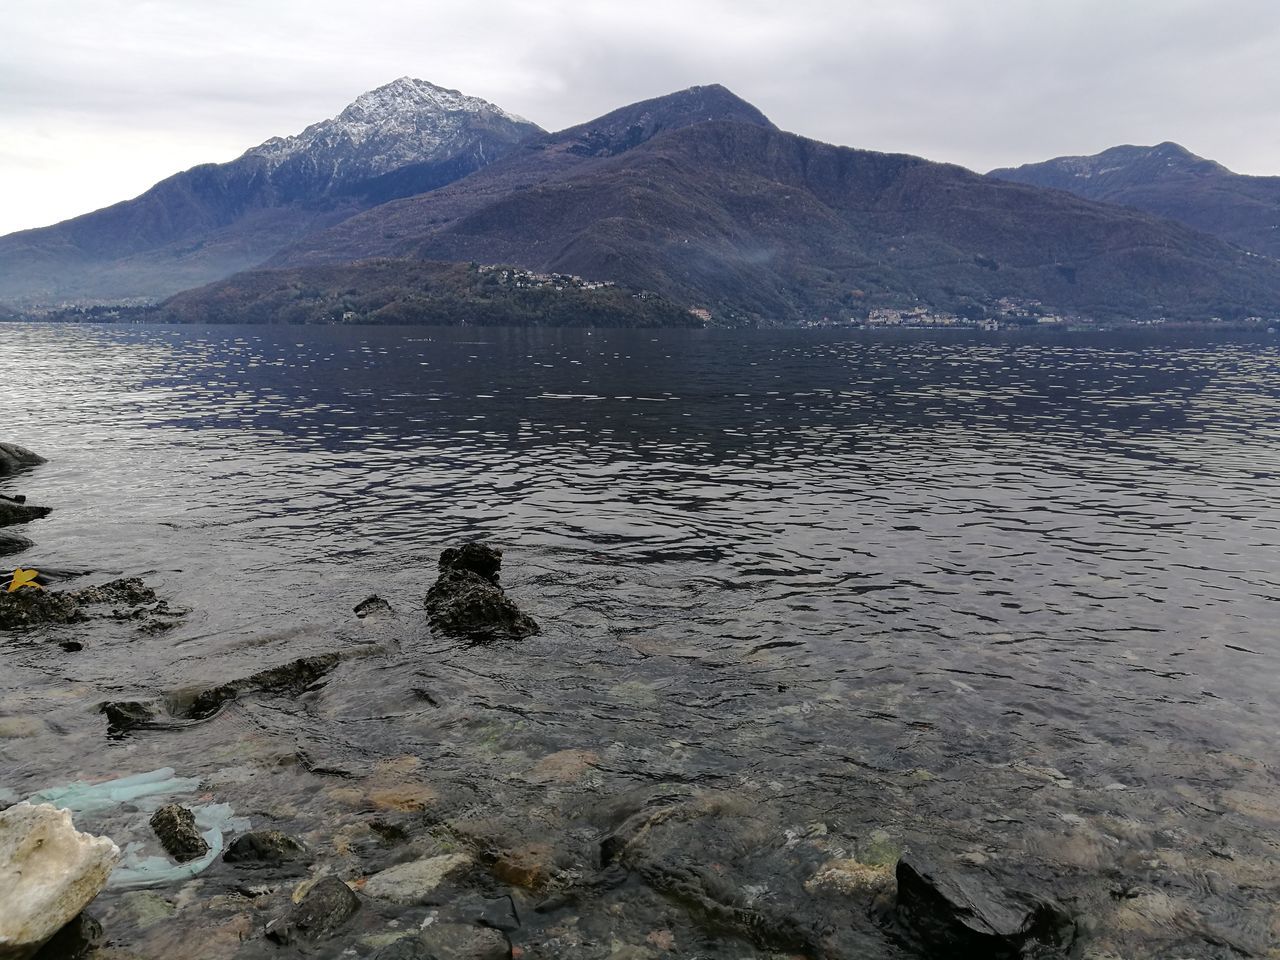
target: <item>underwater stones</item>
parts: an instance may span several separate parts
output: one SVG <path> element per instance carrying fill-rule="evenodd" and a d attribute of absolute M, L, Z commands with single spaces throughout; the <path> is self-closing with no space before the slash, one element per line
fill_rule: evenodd
<path fill-rule="evenodd" d="M 360 909 L 360 901 L 350 887 L 336 877 L 328 876 L 315 882 L 285 916 L 275 919 L 266 926 L 266 938 L 283 945 L 301 940 L 317 940 L 329 938 Z"/>
<path fill-rule="evenodd" d="M 523 638 L 537 633 L 539 629 L 535 621 L 523 612 L 505 594 L 498 582 L 502 551 L 479 543 L 468 543 L 456 548 L 449 548 L 442 552 L 439 562 L 439 576 L 428 592 L 424 604 L 431 624 L 436 630 L 478 642 Z"/>
<path fill-rule="evenodd" d="M 1068 946 L 1075 937 L 1075 923 L 1057 904 L 992 889 L 952 873 L 916 854 L 898 860 L 896 875 L 898 892 L 897 919 L 930 955 L 987 960 L 1022 957 L 1028 948 Z"/>
<path fill-rule="evenodd" d="M 16 444 L 5 442 L 0 442 L 0 476 L 6 476 L 20 471 L 21 469 L 46 463 L 46 459 L 23 447 Z"/>
<path fill-rule="evenodd" d="M 211 849 L 197 829 L 194 812 L 176 803 L 159 808 L 148 821 L 164 848 L 179 864 L 204 857 Z"/>
<path fill-rule="evenodd" d="M 230 845 L 222 857 L 226 863 L 252 863 L 277 864 L 300 859 L 306 856 L 306 847 L 299 841 L 279 831 L 265 830 L 246 833 L 239 836 Z"/>
<path fill-rule="evenodd" d="M 332 671 L 341 658 L 335 653 L 301 658 L 229 683 L 205 690 L 196 695 L 184 713 L 190 719 L 205 719 L 213 716 L 226 703 L 248 693 L 257 692 L 295 696 L 300 695 Z"/>
<path fill-rule="evenodd" d="M 500 931 L 490 928 L 476 927 L 464 924 L 443 923 L 427 926 L 420 935 L 420 940 L 427 949 L 426 955 L 440 960 L 509 960 L 513 956 L 510 940 Z"/>
<path fill-rule="evenodd" d="M 444 854 L 395 866 L 372 875 L 366 882 L 364 892 L 369 897 L 401 904 L 419 904 L 449 877 L 470 865 L 473 859 L 463 854 Z"/>
<path fill-rule="evenodd" d="M 26 523 L 46 517 L 52 512 L 52 508 L 30 505 L 8 497 L 0 496 L 0 527 Z"/>
<path fill-rule="evenodd" d="M 23 802 L 0 812 L 0 889 L 3 893 L 4 910 L 0 910 L 0 960 L 26 960 L 68 923 L 102 890 L 121 852 L 110 839 L 76 832 L 69 812 L 47 804 L 35 805 Z"/>

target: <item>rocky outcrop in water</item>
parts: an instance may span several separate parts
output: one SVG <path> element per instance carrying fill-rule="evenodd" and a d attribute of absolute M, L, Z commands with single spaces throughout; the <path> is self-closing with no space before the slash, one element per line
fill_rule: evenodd
<path fill-rule="evenodd" d="M 33 545 L 32 541 L 25 537 L 11 532 L 0 531 L 0 556 L 7 556 L 20 553 L 29 548 Z"/>
<path fill-rule="evenodd" d="M 426 595 L 425 605 L 432 628 L 477 643 L 521 639 L 540 632 L 537 623 L 508 598 L 499 582 L 502 552 L 498 549 L 476 541 L 444 550 L 439 559 L 439 576 Z"/>
<path fill-rule="evenodd" d="M 921 855 L 901 858 L 897 865 L 897 917 L 925 954 L 967 960 L 1016 960 L 1033 950 L 1037 956 L 1052 956 L 1058 947 L 1069 947 L 1075 938 L 1075 923 L 1058 905 L 991 888 L 946 870 Z"/>
<path fill-rule="evenodd" d="M 52 512 L 52 508 L 32 505 L 26 503 L 24 498 L 12 498 L 0 495 L 0 527 L 27 523 L 46 517 Z"/>
<path fill-rule="evenodd" d="M 122 578 L 103 584 L 72 591 L 53 591 L 42 588 L 24 587 L 12 592 L 0 592 L 0 631 L 45 625 L 78 623 L 94 619 L 137 622 L 141 631 L 152 633 L 170 629 L 185 615 L 185 611 L 173 609 L 139 578 Z"/>
<path fill-rule="evenodd" d="M 42 464 L 47 462 L 44 458 L 27 449 L 16 444 L 5 442 L 0 442 L 0 476 L 7 476 L 17 473 L 26 468 Z"/>
<path fill-rule="evenodd" d="M 175 803 L 162 807 L 154 813 L 150 820 L 150 824 L 165 849 L 177 862 L 182 863 L 201 858 L 209 852 L 210 847 L 197 828 L 193 811 Z"/>
<path fill-rule="evenodd" d="M 304 858 L 307 853 L 305 846 L 298 840 L 282 832 L 274 830 L 250 831 L 238 837 L 231 843 L 223 857 L 224 861 L 230 863 L 250 863 L 275 865 Z"/>
<path fill-rule="evenodd" d="M 185 716 L 191 719 L 205 719 L 217 713 L 225 703 L 251 692 L 263 692 L 281 695 L 300 695 L 327 675 L 339 662 L 339 654 L 331 653 L 298 659 L 282 665 L 262 671 L 245 678 L 205 690 L 197 694 L 185 712 Z"/>
<path fill-rule="evenodd" d="M 0 812 L 0 955 L 0 960 L 23 960 L 34 955 L 40 947 L 80 913 L 103 888 L 121 852 L 111 840 L 78 832 L 73 825 L 70 813 L 48 804 L 35 805 L 23 802 Z"/>

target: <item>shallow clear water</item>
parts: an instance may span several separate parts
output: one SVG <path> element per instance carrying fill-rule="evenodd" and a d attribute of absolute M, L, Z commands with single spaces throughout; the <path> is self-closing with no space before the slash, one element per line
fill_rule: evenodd
<path fill-rule="evenodd" d="M 1280 348 L 1277 338 L 1198 335 L 994 336 L 771 332 L 97 327 L 13 325 L 0 337 L 0 399 L 6 439 L 37 449 L 51 462 L 0 487 L 56 509 L 25 531 L 38 545 L 11 562 L 140 575 L 191 615 L 170 634 L 89 636 L 79 653 L 24 639 L 0 644 L 0 715 L 36 719 L 36 734 L 0 740 L 5 785 L 20 796 L 69 779 L 144 772 L 165 762 L 213 779 L 236 759 L 269 773 L 298 826 L 344 802 L 277 759 L 290 752 L 364 778 L 399 756 L 425 759 L 439 803 L 552 806 L 653 781 L 759 794 L 783 822 L 838 821 L 850 836 L 887 835 L 898 848 L 926 842 L 1011 864 L 1089 906 L 1107 943 L 1157 942 L 1198 955 L 1266 954 L 1280 934 L 1276 763 L 1280 653 L 1275 627 L 1280 578 Z M 369 644 L 304 710 L 242 708 L 198 730 L 106 742 L 97 702 L 222 682 L 304 654 Z M 476 536 L 505 547 L 504 585 L 544 628 L 523 645 L 474 651 L 429 635 L 418 611 L 440 548 Z M 590 751 L 590 771 L 555 795 L 527 770 L 564 750 Z M 1137 882 L 1162 891 L 1179 909 L 1136 919 L 1114 890 Z M 376 591 L 401 614 L 392 628 L 354 622 L 351 606 Z M 224 791 L 261 804 L 262 789 L 224 775 Z"/>

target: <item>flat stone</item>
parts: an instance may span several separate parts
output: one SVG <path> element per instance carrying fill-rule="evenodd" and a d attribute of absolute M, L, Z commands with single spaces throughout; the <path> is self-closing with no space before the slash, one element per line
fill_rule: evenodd
<path fill-rule="evenodd" d="M 367 896 L 402 904 L 420 903 L 451 875 L 470 865 L 473 861 L 466 854 L 444 854 L 391 867 L 368 878 L 364 890 Z"/>
<path fill-rule="evenodd" d="M 4 909 L 0 911 L 0 960 L 25 960 L 78 915 L 103 888 L 121 852 L 109 838 L 93 836 L 75 831 L 70 812 L 45 804 L 38 805 L 22 802 L 0 812 L 0 889 L 3 893 Z"/>

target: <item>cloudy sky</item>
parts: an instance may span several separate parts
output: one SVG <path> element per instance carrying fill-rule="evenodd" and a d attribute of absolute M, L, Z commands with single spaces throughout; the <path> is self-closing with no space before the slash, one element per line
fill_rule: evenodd
<path fill-rule="evenodd" d="M 701 83 L 721 82 L 762 109 L 782 128 L 839 144 L 917 154 L 982 170 L 1070 153 L 1091 153 L 1114 144 L 1174 141 L 1245 173 L 1280 174 L 1280 3 L 1272 0 L 647 0 L 188 0 L 42 0 L 4 4 L 0 21 L 0 233 L 46 224 L 135 195 L 160 178 L 198 163 L 229 160 L 251 145 L 333 115 L 362 91 L 407 74 L 483 97 L 553 130 L 579 122 L 629 102 Z"/>

